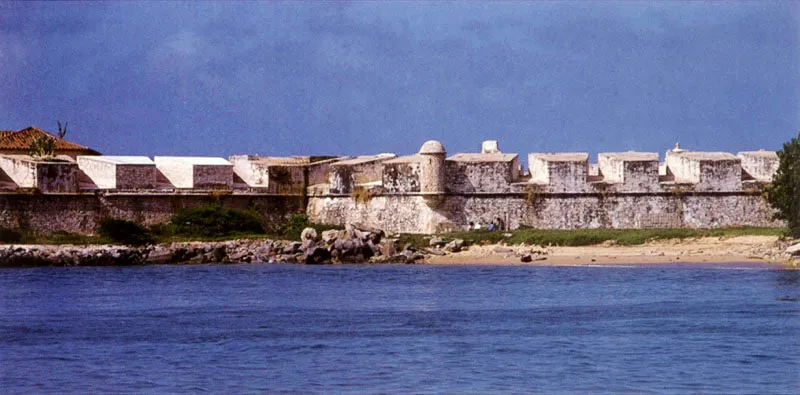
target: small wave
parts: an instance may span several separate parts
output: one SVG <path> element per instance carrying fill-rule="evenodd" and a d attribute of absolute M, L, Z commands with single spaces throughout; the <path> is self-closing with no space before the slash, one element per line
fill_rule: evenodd
<path fill-rule="evenodd" d="M 776 298 L 777 301 L 784 301 L 795 302 L 800 301 L 800 296 L 781 296 Z"/>

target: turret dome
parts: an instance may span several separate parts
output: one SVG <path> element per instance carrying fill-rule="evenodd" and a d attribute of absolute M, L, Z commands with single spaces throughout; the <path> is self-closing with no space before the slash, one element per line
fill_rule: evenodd
<path fill-rule="evenodd" d="M 443 146 L 439 141 L 433 140 L 427 140 L 421 147 L 418 154 L 442 154 L 446 153 L 446 152 Z"/>

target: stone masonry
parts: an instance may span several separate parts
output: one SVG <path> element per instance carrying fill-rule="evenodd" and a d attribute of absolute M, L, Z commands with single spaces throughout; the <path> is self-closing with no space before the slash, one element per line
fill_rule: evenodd
<path fill-rule="evenodd" d="M 484 141 L 479 152 L 448 155 L 443 145 L 436 141 L 425 142 L 417 154 L 402 156 L 387 154 L 350 157 L 274 157 L 238 155 L 229 158 L 96 156 L 58 157 L 45 162 L 25 155 L 0 155 L 0 225 L 46 233 L 57 231 L 92 233 L 99 217 L 112 217 L 133 220 L 148 225 L 165 222 L 179 208 L 214 202 L 260 211 L 265 220 L 278 223 L 295 213 L 306 213 L 312 222 L 335 225 L 358 224 L 393 232 L 434 233 L 501 222 L 507 230 L 525 226 L 546 229 L 615 228 L 710 228 L 744 226 L 780 226 L 760 193 L 777 169 L 779 157 L 772 151 L 750 151 L 737 154 L 687 151 L 677 147 L 666 152 L 661 162 L 657 152 L 602 152 L 592 164 L 587 153 L 528 153 L 528 169 L 521 168 L 518 154 L 502 152 L 496 140 Z"/>

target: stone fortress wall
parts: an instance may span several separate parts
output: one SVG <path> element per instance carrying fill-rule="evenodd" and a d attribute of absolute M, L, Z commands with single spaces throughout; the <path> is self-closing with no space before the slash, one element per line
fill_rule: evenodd
<path fill-rule="evenodd" d="M 351 170 L 345 166 L 336 168 L 330 183 L 309 187 L 308 216 L 315 222 L 334 224 L 356 223 L 397 232 L 432 233 L 481 226 L 500 220 L 508 230 L 523 227 L 550 229 L 608 228 L 710 228 L 744 226 L 781 226 L 772 217 L 773 212 L 763 199 L 761 191 L 777 169 L 778 158 L 775 152 L 764 151 L 742 152 L 736 156 L 727 153 L 686 151 L 677 147 L 666 152 L 664 162 L 659 162 L 659 154 L 636 152 L 600 153 L 596 164 L 589 164 L 589 153 L 533 153 L 528 156 L 529 170 L 520 168 L 518 155 L 501 152 L 496 141 L 484 142 L 481 152 L 448 156 L 441 143 L 430 141 L 424 144 L 418 154 L 400 157 L 382 155 L 357 158 L 360 174 L 382 174 L 367 179 L 347 178 Z"/>
<path fill-rule="evenodd" d="M 267 221 L 278 223 L 293 213 L 305 212 L 313 222 L 341 225 L 349 223 L 383 229 L 390 232 L 431 233 L 476 227 L 500 220 L 507 229 L 530 227 L 549 229 L 606 228 L 709 228 L 743 226 L 779 226 L 760 192 L 777 170 L 778 158 L 775 152 L 761 151 L 730 153 L 685 151 L 677 147 L 668 151 L 660 163 L 658 153 L 626 152 L 600 153 L 596 163 L 590 163 L 588 153 L 531 153 L 528 157 L 529 169 L 520 167 L 519 155 L 501 152 L 496 141 L 485 141 L 480 152 L 449 155 L 438 141 L 427 141 L 415 155 L 401 156 L 390 154 L 350 157 L 270 157 L 239 155 L 227 158 L 114 156 L 64 156 L 43 162 L 24 155 L 0 155 L 0 226 L 22 228 L 45 233 L 56 231 L 92 233 L 99 218 L 110 217 L 132 220 L 148 225 L 165 222 L 179 208 L 215 202 L 259 211 Z"/>

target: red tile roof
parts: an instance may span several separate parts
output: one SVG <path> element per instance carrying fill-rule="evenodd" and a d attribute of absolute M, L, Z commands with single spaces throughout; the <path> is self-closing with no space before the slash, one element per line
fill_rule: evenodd
<path fill-rule="evenodd" d="M 95 155 L 100 153 L 92 149 L 58 137 L 33 126 L 30 126 L 26 128 L 18 131 L 0 131 L 0 150 L 28 151 L 33 140 L 38 137 L 45 136 L 50 136 L 56 140 L 55 151 L 82 151 L 89 155 Z"/>

